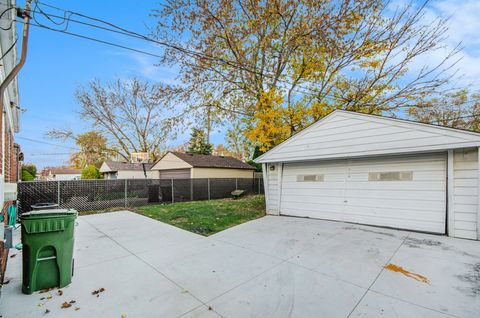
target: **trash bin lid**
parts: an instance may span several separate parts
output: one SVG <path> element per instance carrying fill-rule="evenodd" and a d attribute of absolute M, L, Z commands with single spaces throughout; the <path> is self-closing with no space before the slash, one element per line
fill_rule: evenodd
<path fill-rule="evenodd" d="M 59 205 L 57 203 L 43 202 L 44 203 L 39 203 L 31 205 L 31 208 L 35 210 L 40 209 L 49 209 L 58 208 Z"/>
<path fill-rule="evenodd" d="M 52 216 L 69 215 L 78 213 L 76 210 L 72 209 L 47 209 L 43 210 L 36 210 L 21 214 L 21 218 L 26 217 L 36 216 L 43 217 L 51 215 Z"/>

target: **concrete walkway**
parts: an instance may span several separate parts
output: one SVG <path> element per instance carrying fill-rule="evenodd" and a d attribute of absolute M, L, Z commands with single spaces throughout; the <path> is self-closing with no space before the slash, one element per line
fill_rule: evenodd
<path fill-rule="evenodd" d="M 117 212 L 80 217 L 76 230 L 75 276 L 72 284 L 64 289 L 30 295 L 21 295 L 21 253 L 11 250 L 6 276 L 9 283 L 3 287 L 0 299 L 0 313 L 1 317 L 130 317 L 307 317 L 480 317 L 480 242 L 318 220 L 269 216 L 243 224 L 206 238 L 130 212 Z M 70 308 L 61 309 L 62 303 L 75 301 Z M 102 288 L 105 290 L 95 295 L 91 293 Z"/>

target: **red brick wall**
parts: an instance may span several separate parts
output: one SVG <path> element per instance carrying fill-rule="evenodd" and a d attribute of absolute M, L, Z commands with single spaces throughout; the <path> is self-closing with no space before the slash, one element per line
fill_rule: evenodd
<path fill-rule="evenodd" d="M 18 182 L 19 167 L 18 162 L 19 149 L 14 147 L 14 137 L 9 128 L 7 122 L 3 133 L 1 127 L 0 123 L 0 137 L 3 134 L 5 146 L 5 156 L 2 156 L 2 147 L 0 142 L 0 173 L 4 173 L 4 182 Z M 2 159 L 6 160 L 4 165 L 5 171 L 2 171 Z M 1 124 L 1 118 L 4 114 L 0 114 L 0 122 Z"/>

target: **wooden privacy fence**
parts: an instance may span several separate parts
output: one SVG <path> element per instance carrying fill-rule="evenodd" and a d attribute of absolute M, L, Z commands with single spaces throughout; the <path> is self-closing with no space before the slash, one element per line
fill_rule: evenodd
<path fill-rule="evenodd" d="M 233 190 L 245 190 L 247 194 L 264 194 L 263 178 L 206 178 L 204 179 L 133 179 L 111 180 L 83 180 L 61 181 L 31 181 L 18 183 L 18 210 L 19 214 L 30 211 L 33 204 L 49 202 L 58 204 L 60 208 L 71 208 L 81 211 L 101 210 L 111 208 L 140 206 L 152 203 L 169 203 L 189 201 L 229 198 Z"/>

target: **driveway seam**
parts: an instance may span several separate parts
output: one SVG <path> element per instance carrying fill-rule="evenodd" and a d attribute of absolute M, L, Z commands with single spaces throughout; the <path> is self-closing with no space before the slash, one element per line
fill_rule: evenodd
<path fill-rule="evenodd" d="M 291 265 L 298 266 L 303 269 L 322 275 L 329 276 L 322 273 L 316 272 L 312 270 L 296 264 L 288 262 L 298 254 L 292 256 L 285 259 L 281 259 L 277 257 L 274 258 L 281 260 L 281 262 L 267 269 L 245 281 L 235 286 L 219 295 L 218 295 L 213 298 L 205 302 L 210 303 L 215 300 L 236 289 L 261 276 L 274 269 L 286 263 Z M 350 283 L 350 284 L 360 288 L 365 289 L 365 288 Z M 310 247 L 300 251 L 302 252 L 314 247 Z M 259 252 L 245 248 L 248 250 L 253 252 L 260 253 Z M 330 237 L 327 240 L 337 235 L 335 234 Z M 234 246 L 241 247 L 243 246 L 238 246 L 234 244 L 230 244 Z M 225 317 L 216 311 L 215 312 L 223 317 Z M 194 310 L 194 309 L 190 311 L 182 315 L 182 316 Z M 266 255 L 272 257 L 271 255 L 265 254 Z M 224 243 L 229 243 L 228 241 Z"/>
<path fill-rule="evenodd" d="M 422 308 L 448 316 L 458 318 L 463 318 L 460 316 L 455 315 L 448 313 L 447 313 L 434 309 L 417 304 L 403 299 L 385 294 L 374 290 L 369 290 L 373 293 L 375 293 L 383 296 L 389 298 L 394 299 L 398 301 L 412 305 L 418 307 Z"/>
<path fill-rule="evenodd" d="M 288 263 L 286 262 L 288 261 L 284 260 L 277 264 L 276 264 L 269 268 L 257 274 L 243 282 L 238 284 L 226 291 L 206 301 L 206 303 L 209 303 L 230 292 L 237 288 L 242 286 L 251 281 L 270 271 L 283 264 Z"/>
<path fill-rule="evenodd" d="M 267 269 L 245 281 L 237 285 L 217 296 L 209 300 L 204 302 L 200 298 L 196 296 L 189 290 L 172 279 L 152 265 L 114 239 L 93 224 L 86 220 L 84 220 L 98 231 L 106 236 L 110 239 L 116 244 L 134 256 L 143 263 L 145 264 L 178 287 L 183 290 L 187 290 L 189 295 L 201 303 L 201 304 L 182 314 L 179 317 L 183 316 L 201 307 L 202 305 L 208 307 L 206 308 L 211 308 L 207 303 L 217 298 L 250 281 L 258 277 L 268 271 L 286 262 L 286 260 L 275 258 L 280 261 L 280 262 Z M 250 250 L 240 246 L 237 246 L 258 254 L 264 254 L 259 252 Z M 223 315 L 216 311 L 212 307 L 212 310 L 221 317 L 225 318 Z M 207 237 L 201 237 L 207 240 Z M 229 245 L 236 246 L 233 243 Z M 272 256 L 268 255 L 268 256 L 273 258 Z M 215 239 L 217 241 L 221 240 Z"/>
<path fill-rule="evenodd" d="M 375 283 L 383 272 L 384 270 L 384 266 L 386 266 L 393 258 L 409 236 L 411 234 L 407 234 L 403 239 L 399 245 L 392 254 L 381 269 L 373 281 L 359 300 L 347 317 L 348 318 L 349 318 L 359 305 L 365 297 L 367 293 L 371 290 L 371 288 Z"/>
<path fill-rule="evenodd" d="M 189 290 L 172 279 L 156 268 L 150 264 L 121 244 L 113 238 L 109 236 L 109 235 L 98 228 L 93 224 L 86 220 L 84 220 L 88 223 L 98 231 L 102 233 L 108 237 L 116 244 L 125 250 L 152 269 L 171 282 L 182 290 L 187 290 L 189 295 L 190 295 L 195 299 L 201 303 L 201 304 L 205 305 L 207 304 L 193 294 Z M 195 307 L 196 308 L 200 306 Z"/>

